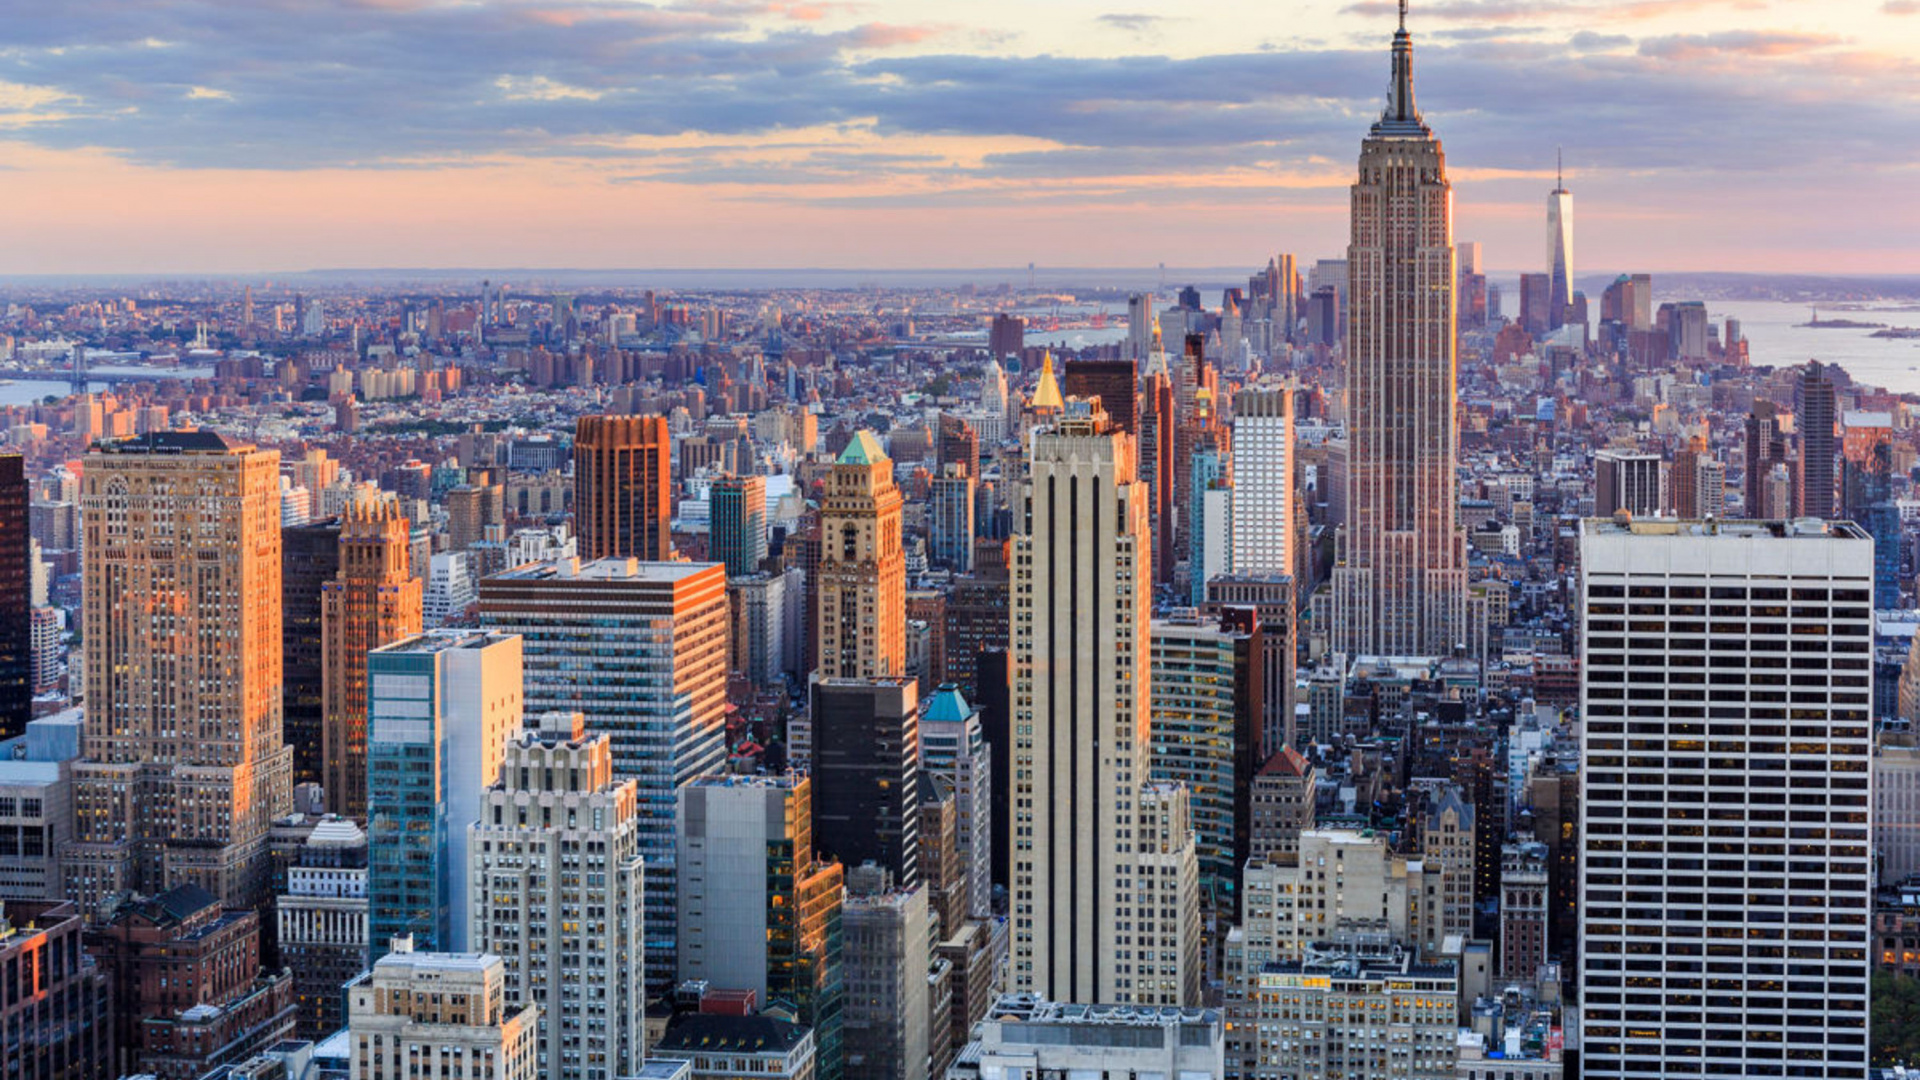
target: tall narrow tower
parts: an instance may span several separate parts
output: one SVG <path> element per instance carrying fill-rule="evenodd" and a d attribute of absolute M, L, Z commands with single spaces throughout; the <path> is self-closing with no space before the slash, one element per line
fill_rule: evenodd
<path fill-rule="evenodd" d="M 577 421 L 574 448 L 574 509 L 580 558 L 589 561 L 608 557 L 661 561 L 671 558 L 671 515 L 670 434 L 664 416 L 582 416 Z"/>
<path fill-rule="evenodd" d="M 1411 39 L 1405 27 L 1405 7 L 1392 45 L 1393 74 L 1388 105 L 1363 142 L 1357 180 L 1351 190 L 1348 370 L 1350 467 L 1343 558 L 1333 573 L 1336 649 L 1355 654 L 1446 655 L 1466 640 L 1465 539 L 1457 527 L 1456 295 L 1451 194 L 1442 145 L 1421 118 L 1414 101 Z"/>
<path fill-rule="evenodd" d="M 1573 196 L 1564 186 L 1564 176 L 1557 153 L 1556 187 L 1549 195 L 1548 208 L 1549 325 L 1556 329 L 1565 324 L 1572 306 Z"/>
<path fill-rule="evenodd" d="M 271 821 L 291 811 L 291 754 L 282 742 L 281 561 L 278 454 L 207 432 L 165 432 L 96 446 L 83 472 L 87 708 L 83 754 L 73 773 L 75 835 L 60 859 L 68 893 L 91 917 L 125 891 L 155 894 L 188 882 L 204 888 L 230 907 L 255 907 L 267 900 L 270 867 L 267 840 Z"/>
<path fill-rule="evenodd" d="M 892 464 L 871 432 L 858 431 L 836 462 L 822 509 L 822 542 L 819 569 L 819 674 L 826 678 L 880 678 L 905 674 L 905 566 L 902 542 L 902 497 L 893 480 Z"/>
<path fill-rule="evenodd" d="M 410 572 L 410 525 L 394 501 L 387 499 L 347 507 L 340 528 L 340 565 L 336 577 L 322 586 L 323 781 L 328 811 L 364 821 L 367 807 L 367 655 L 373 650 L 422 632 L 423 624 L 423 583 Z"/>

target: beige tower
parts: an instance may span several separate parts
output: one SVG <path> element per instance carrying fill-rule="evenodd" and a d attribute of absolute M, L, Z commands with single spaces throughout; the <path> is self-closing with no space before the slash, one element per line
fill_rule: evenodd
<path fill-rule="evenodd" d="M 1420 118 L 1413 96 L 1411 44 L 1403 16 L 1393 43 L 1393 75 L 1388 106 L 1363 142 L 1357 180 L 1351 189 L 1347 371 L 1349 423 L 1348 513 L 1339 565 L 1334 569 L 1334 650 L 1350 655 L 1447 655 L 1466 640 L 1465 536 L 1457 529 L 1456 294 L 1451 193 L 1442 145 Z"/>
<path fill-rule="evenodd" d="M 153 894 L 183 883 L 197 884 L 234 908 L 263 904 L 269 887 L 267 837 L 272 820 L 291 811 L 291 751 L 282 743 L 281 560 L 278 455 L 207 432 L 167 432 L 101 445 L 87 457 L 83 483 L 87 708 L 82 761 L 74 769 L 75 836 L 61 857 L 68 895 L 96 918 L 106 902 L 130 890 Z"/>
<path fill-rule="evenodd" d="M 1198 1004 L 1197 865 L 1185 787 L 1148 784 L 1150 561 L 1148 486 L 1137 479 L 1133 439 L 1110 428 L 1097 403 L 1068 398 L 1059 421 L 1034 433 L 1029 476 L 1024 486 L 1025 516 L 1013 541 L 1012 939 L 1011 988 L 1062 1002 Z"/>
<path fill-rule="evenodd" d="M 323 711 L 323 781 L 328 811 L 362 821 L 367 817 L 367 653 L 423 631 L 423 584 L 412 575 L 409 561 L 410 525 L 392 499 L 348 505 L 340 526 L 340 568 L 335 579 L 322 585 Z"/>
<path fill-rule="evenodd" d="M 880 678 L 905 674 L 905 567 L 902 540 L 902 497 L 893 480 L 891 463 L 870 431 L 858 431 L 835 463 L 821 515 L 822 526 L 818 597 L 819 676 L 830 678 Z"/>

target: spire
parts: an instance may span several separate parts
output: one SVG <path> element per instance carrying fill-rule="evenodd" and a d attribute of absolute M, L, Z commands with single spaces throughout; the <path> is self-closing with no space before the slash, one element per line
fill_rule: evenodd
<path fill-rule="evenodd" d="M 1556 146 L 1556 190 L 1564 190 L 1563 148 Z"/>
<path fill-rule="evenodd" d="M 1411 37 L 1406 27 L 1406 0 L 1400 0 L 1399 8 L 1400 22 L 1392 42 L 1392 79 L 1387 106 L 1375 128 L 1376 134 L 1427 134 L 1416 105 L 1413 86 Z"/>

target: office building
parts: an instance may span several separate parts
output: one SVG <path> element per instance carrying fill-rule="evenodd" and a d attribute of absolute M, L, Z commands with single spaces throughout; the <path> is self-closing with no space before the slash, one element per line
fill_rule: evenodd
<path fill-rule="evenodd" d="M 1246 1080 L 1339 1080 L 1356 1077 L 1393 1077 L 1399 1080 L 1454 1080 L 1459 1022 L 1460 980 L 1455 962 L 1421 962 L 1414 953 L 1396 945 L 1331 943 L 1313 948 L 1301 959 L 1269 963 L 1257 974 L 1248 1016 L 1235 1022 L 1238 1075 Z"/>
<path fill-rule="evenodd" d="M 1594 514 L 1598 517 L 1610 517 L 1623 510 L 1636 517 L 1656 517 L 1664 504 L 1661 481 L 1662 462 L 1659 454 L 1602 449 L 1594 455 L 1595 497 Z"/>
<path fill-rule="evenodd" d="M 942 778 L 951 790 L 955 801 L 955 846 L 968 892 L 968 915 L 984 919 L 991 913 L 992 871 L 992 755 L 979 709 L 969 704 L 957 685 L 949 683 L 938 688 L 921 714 L 919 732 L 922 775 Z"/>
<path fill-rule="evenodd" d="M 848 1080 L 924 1080 L 928 1076 L 929 1038 L 929 968 L 932 961 L 931 920 L 925 887 L 896 887 L 885 868 L 868 865 L 847 872 L 847 896 L 842 908 L 845 994 L 843 1076 Z"/>
<path fill-rule="evenodd" d="M 670 436 L 664 416 L 581 416 L 576 423 L 574 447 L 574 514 L 579 553 L 582 559 L 625 558 L 660 561 L 671 558 L 672 488 L 670 458 Z"/>
<path fill-rule="evenodd" d="M 1589 1078 L 1863 1074 L 1868 1051 L 1872 610 L 1873 544 L 1866 532 L 1849 523 L 1587 521 L 1580 531 L 1582 665 L 1579 928 L 1583 1074 Z"/>
<path fill-rule="evenodd" d="M 1257 387 L 1240 390 L 1234 397 L 1231 571 L 1240 575 L 1294 575 L 1297 571 L 1294 548 L 1296 513 L 1294 401 L 1291 387 Z"/>
<path fill-rule="evenodd" d="M 0 453 L 0 739 L 23 734 L 32 715 L 33 680 L 31 626 L 33 572 L 30 527 L 30 497 L 22 455 Z"/>
<path fill-rule="evenodd" d="M 0 900 L 55 901 L 66 898 L 60 856 L 73 835 L 72 768 L 81 755 L 83 722 L 78 708 L 29 722 L 24 735 L 0 742 Z"/>
<path fill-rule="evenodd" d="M 951 463 L 943 466 L 943 474 L 932 480 L 928 557 L 931 566 L 950 570 L 959 574 L 971 573 L 974 565 L 973 547 L 976 531 L 976 480 L 959 466 Z"/>
<path fill-rule="evenodd" d="M 1264 656 L 1261 666 L 1261 742 L 1267 753 L 1296 741 L 1294 713 L 1297 635 L 1296 631 L 1294 577 L 1284 574 L 1235 574 L 1210 580 L 1208 598 L 1202 610 L 1219 618 L 1240 632 L 1250 633 L 1257 629 L 1264 644 Z"/>
<path fill-rule="evenodd" d="M 447 514 L 447 533 L 449 550 L 460 552 L 472 550 L 488 539 L 491 531 L 505 525 L 505 494 L 503 485 L 487 482 L 460 485 L 447 492 L 444 503 Z M 469 475 L 485 475 L 486 470 L 470 470 Z"/>
<path fill-rule="evenodd" d="M 1312 763 L 1290 745 L 1271 754 L 1248 785 L 1248 859 L 1266 862 L 1289 863 L 1298 859 L 1301 834 L 1314 826 L 1316 819 L 1316 769 Z"/>
<path fill-rule="evenodd" d="M 681 789 L 678 972 L 681 980 L 705 980 L 712 988 L 753 991 L 756 1001 L 784 1001 L 814 1033 L 821 1076 L 839 1077 L 843 1055 L 842 1024 L 844 1006 L 842 896 L 842 865 L 813 859 L 811 782 L 803 775 L 780 776 L 717 775 L 699 778 Z"/>
<path fill-rule="evenodd" d="M 472 631 L 439 631 L 407 638 L 367 655 L 369 732 L 368 813 L 370 946 L 375 959 L 384 954 L 393 938 L 406 935 L 427 952 L 465 951 L 474 892 L 466 871 L 470 839 L 467 826 L 478 819 L 485 792 L 496 782 L 508 739 L 520 731 L 522 719 L 522 640 L 512 634 Z"/>
<path fill-rule="evenodd" d="M 1542 338 L 1553 329 L 1551 322 L 1552 306 L 1552 280 L 1550 275 L 1545 273 L 1523 273 L 1520 277 L 1520 301 L 1518 324 L 1532 339 Z"/>
<path fill-rule="evenodd" d="M 1403 23 L 1394 38 L 1389 104 L 1362 144 L 1358 182 L 1351 187 L 1347 368 L 1350 455 L 1342 552 L 1333 573 L 1333 648 L 1348 655 L 1448 655 L 1467 640 L 1465 544 L 1457 525 L 1456 340 L 1451 190 L 1441 144 L 1421 118 L 1414 99 L 1411 39 Z"/>
<path fill-rule="evenodd" d="M 709 559 L 722 563 L 730 578 L 747 576 L 758 572 L 767 555 L 766 481 L 762 475 L 716 477 L 709 489 Z"/>
<path fill-rule="evenodd" d="M 1557 329 L 1569 321 L 1569 316 L 1574 303 L 1573 274 L 1573 195 L 1564 187 L 1564 174 L 1557 169 L 1555 189 L 1549 194 L 1547 208 L 1548 323 L 1550 329 Z"/>
<path fill-rule="evenodd" d="M 349 819 L 330 815 L 315 825 L 287 870 L 287 890 L 275 902 L 279 956 L 293 975 L 293 993 L 297 1009 L 296 1036 L 316 1042 L 344 1028 L 346 1020 L 346 986 L 366 970 L 369 950 L 368 845 L 365 833 Z"/>
<path fill-rule="evenodd" d="M 1180 1077 L 1184 1080 L 1219 1080 L 1224 1074 L 1224 1024 L 1220 1013 L 1213 1009 L 1056 1003 L 1026 992 L 998 997 L 948 1075 L 949 1080 L 983 1080 L 1010 1075 L 1071 1076 L 1079 1080 L 1133 1080 L 1148 1076 Z"/>
<path fill-rule="evenodd" d="M 92 957 L 82 950 L 84 919 L 70 902 L 9 900 L 0 905 L 0 971 L 17 972 L 24 978 L 0 1005 L 0 1030 L 7 1033 L 8 1074 L 14 1080 L 75 1080 L 116 1075 L 111 1040 L 113 1032 L 108 981 Z"/>
<path fill-rule="evenodd" d="M 335 517 L 321 521 L 282 529 L 283 739 L 293 752 L 293 784 L 322 783 L 324 770 L 325 666 L 322 588 L 339 575 L 341 522 Z"/>
<path fill-rule="evenodd" d="M 540 1077 L 537 1038 L 539 1015 L 537 1006 L 512 1007 L 507 1000 L 504 965 L 498 957 L 483 954 L 416 952 L 404 937 L 349 989 L 349 1032 L 355 1080 L 534 1080 Z"/>
<path fill-rule="evenodd" d="M 1539 978 L 1542 966 L 1547 962 L 1547 931 L 1549 907 L 1548 850 L 1544 843 L 1528 842 L 1504 845 L 1502 850 L 1500 884 L 1499 972 L 1506 978 L 1530 984 Z"/>
<path fill-rule="evenodd" d="M 1155 788 L 1148 774 L 1150 684 L 1148 491 L 1139 483 L 1132 438 L 1110 429 L 1097 404 L 1075 399 L 1054 425 L 1036 431 L 1013 551 L 1011 821 L 1012 988 L 1060 1000 L 1190 1004 L 1186 989 L 1198 990 L 1199 970 L 1165 972 L 1186 962 L 1181 940 L 1190 922 L 1197 929 L 1197 891 L 1188 902 L 1176 893 L 1165 907 L 1131 904 L 1136 884 L 1148 888 L 1147 863 L 1167 859 L 1173 882 L 1196 872 L 1184 788 Z M 1147 858 L 1144 834 L 1170 835 L 1170 846 Z"/>
<path fill-rule="evenodd" d="M 887 679 L 815 678 L 810 689 L 812 804 L 812 834 L 817 854 L 854 868 L 871 861 L 886 869 L 904 889 L 918 884 L 917 843 L 920 780 L 919 703 L 916 680 L 902 677 Z"/>
<path fill-rule="evenodd" d="M 511 739 L 497 780 L 485 793 L 478 820 L 470 826 L 468 875 L 472 894 L 485 900 L 468 908 L 469 942 L 473 949 L 501 957 L 507 1006 L 533 1006 L 539 1009 L 539 1076 L 545 1080 L 610 1080 L 637 1075 L 645 1053 L 644 888 L 636 781 L 614 777 L 610 741 L 605 734 L 586 735 L 579 713 L 546 713 L 537 727 Z"/>
<path fill-rule="evenodd" d="M 74 767 L 75 836 L 62 858 L 68 896 L 96 918 L 108 900 L 131 890 L 153 895 L 179 884 L 194 883 L 232 907 L 257 907 L 267 899 L 267 837 L 272 821 L 291 810 L 291 753 L 281 740 L 281 536 L 278 514 L 278 455 L 210 432 L 168 432 L 99 445 L 87 458 L 82 481 L 86 539 L 85 600 L 86 757 Z"/>
<path fill-rule="evenodd" d="M 652 1062 L 638 1080 L 814 1080 L 816 1073 L 815 1035 L 809 1027 L 769 1016 L 742 1016 L 713 1013 L 685 1013 L 674 1017 L 651 1053 L 660 1067 L 686 1069 L 684 1077 L 677 1073 L 657 1074 Z"/>
<path fill-rule="evenodd" d="M 1098 398 L 1111 423 L 1118 429 L 1138 438 L 1139 412 L 1137 367 L 1133 359 L 1119 360 L 1069 360 L 1064 364 L 1065 375 L 1063 390 L 1066 397 Z"/>
<path fill-rule="evenodd" d="M 1006 357 L 1021 357 L 1024 347 L 1025 320 L 1021 317 L 997 312 L 992 318 L 989 330 L 989 353 L 996 359 Z"/>
<path fill-rule="evenodd" d="M 366 659 L 369 652 L 423 630 L 423 586 L 410 572 L 409 551 L 410 526 L 393 499 L 349 505 L 341 519 L 339 569 L 334 579 L 322 585 L 323 695 L 323 772 L 328 811 L 364 821 L 367 810 L 367 694 Z"/>
<path fill-rule="evenodd" d="M 1823 364 L 1812 360 L 1796 381 L 1795 425 L 1800 441 L 1798 472 L 1799 486 L 1796 501 L 1796 516 L 1830 519 L 1837 516 L 1837 460 L 1835 436 L 1836 407 L 1834 381 Z"/>
<path fill-rule="evenodd" d="M 430 555 L 422 605 L 424 629 L 434 629 L 461 624 L 467 619 L 477 599 L 472 552 L 441 552 Z"/>
<path fill-rule="evenodd" d="M 1213 578 L 1231 573 L 1235 528 L 1233 517 L 1235 486 L 1233 454 L 1227 445 L 1229 429 L 1215 428 L 1195 446 L 1190 465 L 1189 550 L 1188 560 L 1190 601 L 1197 605 L 1204 602 L 1207 583 Z"/>
<path fill-rule="evenodd" d="M 902 496 L 894 483 L 892 464 L 871 431 L 858 431 L 834 464 L 821 514 L 822 541 L 818 571 L 818 604 L 819 674 L 831 678 L 880 678 L 905 674 L 905 561 L 902 543 Z"/>
<path fill-rule="evenodd" d="M 558 710 L 583 713 L 587 730 L 610 738 L 615 776 L 638 781 L 641 850 L 647 876 L 646 955 L 650 992 L 665 993 L 675 982 L 675 908 L 673 874 L 680 787 L 696 777 L 723 769 L 729 615 L 724 568 L 716 564 L 569 560 L 523 567 L 482 581 L 481 614 L 487 624 L 521 636 L 524 646 L 526 708 L 535 714 Z"/>
<path fill-rule="evenodd" d="M 197 1080 L 213 1067 L 242 1060 L 293 1035 L 296 1018 L 290 972 L 261 970 L 260 917 L 256 910 L 225 907 L 218 898 L 194 883 L 183 883 L 149 898 L 135 897 L 117 906 L 110 919 L 95 923 L 86 944 L 112 988 L 113 1043 L 117 1058 L 115 1075 L 149 1074 L 160 1080 Z"/>
<path fill-rule="evenodd" d="M 1153 296 L 1149 293 L 1131 294 L 1128 300 L 1128 331 L 1125 358 L 1138 367 L 1147 360 L 1153 347 L 1153 336 L 1157 326 L 1153 314 Z"/>

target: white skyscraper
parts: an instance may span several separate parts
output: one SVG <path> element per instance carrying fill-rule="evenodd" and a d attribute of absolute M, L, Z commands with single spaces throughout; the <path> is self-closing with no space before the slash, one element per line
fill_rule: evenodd
<path fill-rule="evenodd" d="M 1565 188 L 1563 174 L 1557 169 L 1556 188 L 1549 194 L 1548 213 L 1549 323 L 1556 329 L 1568 320 L 1573 298 L 1573 195 Z"/>
<path fill-rule="evenodd" d="M 1873 541 L 1851 522 L 1589 521 L 1581 527 L 1582 746 L 1579 903 L 1584 1075 L 1589 1078 L 1863 1076 L 1867 1064 L 1871 886 L 1870 807 Z"/>
<path fill-rule="evenodd" d="M 606 734 L 585 735 L 579 713 L 546 713 L 538 718 L 538 730 L 525 731 L 508 743 L 498 782 L 485 793 L 478 820 L 470 825 L 468 876 L 473 895 L 486 898 L 468 909 L 470 948 L 500 956 L 505 968 L 506 1003 L 511 1007 L 539 1006 L 542 1080 L 611 1080 L 637 1074 L 645 1047 L 644 900 L 636 781 L 614 778 L 610 740 Z"/>
<path fill-rule="evenodd" d="M 1234 396 L 1234 486 L 1232 490 L 1232 570 L 1239 575 L 1295 574 L 1294 535 L 1296 522 L 1294 405 L 1292 388 L 1272 386 L 1245 388 Z"/>
<path fill-rule="evenodd" d="M 1148 785 L 1150 558 L 1147 485 L 1137 479 L 1133 439 L 1112 429 L 1095 403 L 1069 398 L 1058 422 L 1035 432 L 1022 521 L 1013 540 L 1012 897 L 1012 988 L 1056 1000 L 1086 1003 L 1198 1004 L 1198 949 L 1184 949 L 1186 931 L 1197 926 L 1197 889 L 1183 890 L 1178 883 L 1198 878 L 1186 789 L 1177 785 Z M 1143 897 L 1171 885 L 1172 896 Z"/>
<path fill-rule="evenodd" d="M 1154 333 L 1153 298 L 1151 294 L 1143 293 L 1130 296 L 1128 303 L 1128 320 L 1127 359 L 1134 361 L 1137 367 L 1147 360 L 1154 348 Z"/>

